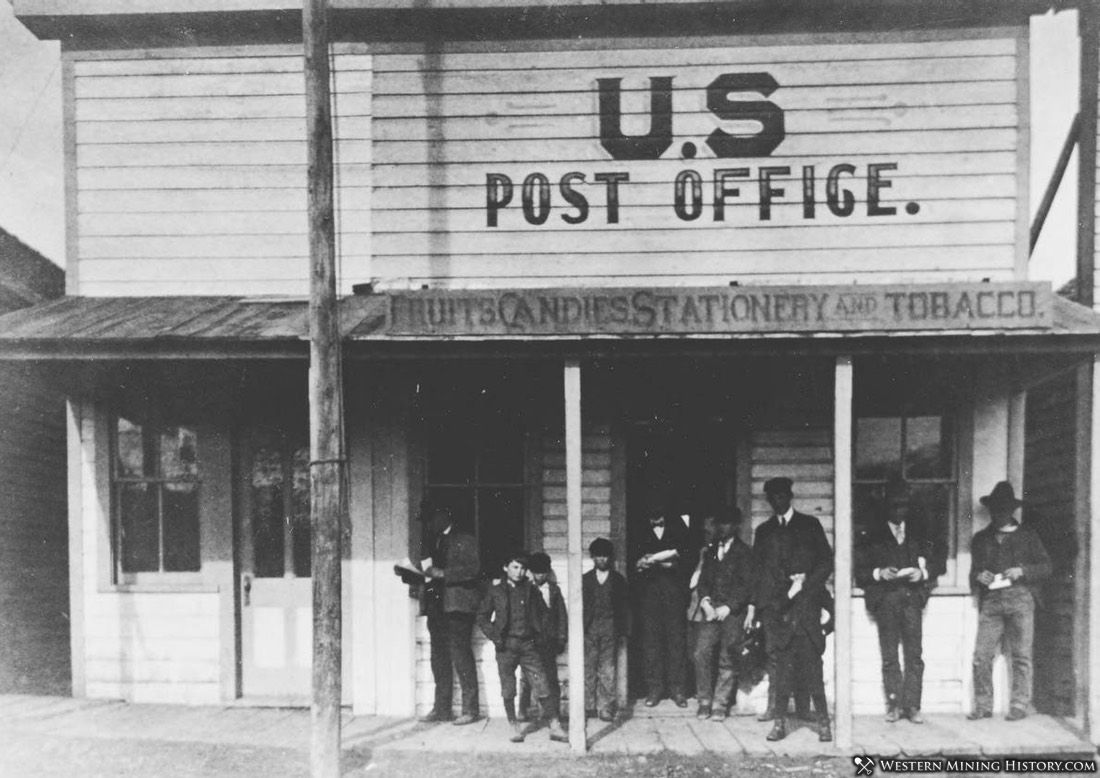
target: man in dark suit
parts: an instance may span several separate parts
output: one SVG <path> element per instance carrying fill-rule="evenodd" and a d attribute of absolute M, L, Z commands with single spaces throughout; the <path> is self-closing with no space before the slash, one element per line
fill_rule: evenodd
<path fill-rule="evenodd" d="M 698 705 L 697 717 L 721 721 L 727 717 L 729 709 L 735 702 L 739 650 L 755 581 L 752 552 L 736 535 L 742 519 L 741 509 L 734 507 L 717 515 L 717 539 L 704 550 L 698 587 L 699 604 L 704 620 L 700 623 L 694 656 Z M 713 672 L 717 657 L 717 678 Z"/>
<path fill-rule="evenodd" d="M 426 558 L 422 562 L 428 581 L 423 593 L 422 608 L 426 616 L 430 638 L 430 658 L 435 687 L 434 708 L 420 721 L 429 722 L 453 721 L 456 726 L 476 722 L 480 716 L 477 674 L 471 643 L 473 626 L 481 599 L 480 584 L 480 561 L 476 538 L 455 527 L 450 510 L 439 506 L 425 506 L 421 515 L 429 521 L 429 537 L 424 550 Z M 462 699 L 462 712 L 458 718 L 454 718 L 452 707 L 454 673 L 458 675 Z"/>
<path fill-rule="evenodd" d="M 825 637 L 820 616 L 827 600 L 826 583 L 833 570 L 833 553 L 821 524 L 815 517 L 794 511 L 792 481 L 784 476 L 768 479 L 764 486 L 765 496 L 774 514 L 756 529 L 753 547 L 757 579 L 754 600 L 756 614 L 764 627 L 769 669 L 769 707 L 761 721 L 774 717 L 775 723 L 767 739 L 773 741 L 785 738 L 787 734 L 786 719 L 790 697 L 796 684 L 796 673 L 800 670 L 818 717 L 819 740 L 826 742 L 833 739 L 824 691 L 821 660 Z"/>
<path fill-rule="evenodd" d="M 909 489 L 903 481 L 895 479 L 887 483 L 885 493 L 885 519 L 873 529 L 857 554 L 856 565 L 856 582 L 864 589 L 866 606 L 878 629 L 886 707 L 886 721 L 892 723 L 904 716 L 917 725 L 924 722 L 920 711 L 924 663 L 922 659 L 922 627 L 924 607 L 937 578 L 944 570 L 944 554 L 927 536 L 922 525 L 911 516 Z M 904 657 L 904 668 L 898 662 L 899 643 Z"/>
<path fill-rule="evenodd" d="M 689 544 L 687 528 L 680 518 L 659 507 L 651 511 L 648 528 L 644 529 L 640 555 L 635 564 L 639 584 L 642 637 L 647 688 L 646 706 L 656 706 L 667 690 L 678 707 L 686 707 L 686 608 L 688 600 L 687 582 L 682 568 Z"/>

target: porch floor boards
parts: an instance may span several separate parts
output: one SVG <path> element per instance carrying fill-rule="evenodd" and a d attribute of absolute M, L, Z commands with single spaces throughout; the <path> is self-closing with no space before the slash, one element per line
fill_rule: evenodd
<path fill-rule="evenodd" d="M 0 730 L 9 735 L 66 732 L 68 736 L 172 742 L 195 742 L 278 747 L 304 751 L 309 748 L 309 710 L 301 709 L 248 708 L 237 706 L 183 706 L 21 695 L 0 695 Z M 664 705 L 610 724 L 590 720 L 588 730 L 591 754 L 654 754 L 666 750 L 687 755 L 710 753 L 804 758 L 842 754 L 832 743 L 820 743 L 813 725 L 796 720 L 787 739 L 772 744 L 765 739 L 771 723 L 759 723 L 751 715 L 733 715 L 724 722 L 700 721 L 669 704 L 668 716 L 662 716 Z M 1015 724 L 996 718 L 972 722 L 960 714 L 926 714 L 926 724 L 917 726 L 905 721 L 887 725 L 880 716 L 855 718 L 853 754 L 923 756 L 1044 754 L 1095 754 L 1095 749 L 1059 720 L 1038 714 Z M 464 727 L 418 724 L 414 719 L 370 716 L 358 717 L 344 714 L 344 750 L 368 749 L 376 754 L 391 752 L 454 752 L 537 756 L 568 754 L 568 745 L 550 741 L 546 727 L 535 729 L 522 744 L 510 744 L 507 723 L 498 717 Z"/>

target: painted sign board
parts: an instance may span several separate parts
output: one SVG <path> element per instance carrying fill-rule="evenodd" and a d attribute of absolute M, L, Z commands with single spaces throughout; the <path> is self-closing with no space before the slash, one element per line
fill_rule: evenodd
<path fill-rule="evenodd" d="M 462 290 L 433 290 L 389 293 L 386 332 L 389 336 L 486 337 L 681 335 L 722 335 L 726 334 L 1049 328 L 1053 321 L 1053 298 L 1049 282 L 955 284 L 752 287 Z"/>
<path fill-rule="evenodd" d="M 454 44 L 416 53 L 379 53 L 374 56 L 373 172 L 374 278 L 467 278 L 471 285 L 524 286 L 523 278 L 561 279 L 539 285 L 659 283 L 671 275 L 718 283 L 733 277 L 747 283 L 825 283 L 871 273 L 932 280 L 937 277 L 1007 280 L 1013 276 L 1020 248 L 1021 198 L 1019 83 L 1024 48 L 1015 29 L 941 32 L 935 36 L 845 36 L 836 40 L 783 37 L 771 39 L 701 38 L 674 44 L 658 41 L 503 43 L 488 50 Z"/>

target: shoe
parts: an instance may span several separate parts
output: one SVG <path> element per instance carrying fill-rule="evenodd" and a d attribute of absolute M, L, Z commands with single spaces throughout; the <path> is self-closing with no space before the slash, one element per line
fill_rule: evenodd
<path fill-rule="evenodd" d="M 890 707 L 887 712 L 884 719 L 888 723 L 894 723 L 898 721 L 899 717 L 899 713 L 897 707 Z"/>
<path fill-rule="evenodd" d="M 967 720 L 976 720 L 990 718 L 992 717 L 992 713 L 989 711 L 975 710 L 966 715 Z"/>
<path fill-rule="evenodd" d="M 688 705 L 687 698 L 681 693 L 674 695 L 674 703 L 677 707 L 682 708 L 686 708 Z"/>
<path fill-rule="evenodd" d="M 765 722 L 774 720 L 776 718 L 775 711 L 775 707 L 769 706 L 764 712 L 758 715 L 756 720 L 760 722 Z"/>
<path fill-rule="evenodd" d="M 725 721 L 728 715 L 727 711 L 723 708 L 715 708 L 711 714 L 709 718 L 710 721 L 721 722 Z"/>
<path fill-rule="evenodd" d="M 512 732 L 508 740 L 513 743 L 520 743 L 524 742 L 526 734 L 526 725 L 514 719 L 513 721 L 509 722 Z"/>
<path fill-rule="evenodd" d="M 830 721 L 827 716 L 821 719 L 819 723 L 818 738 L 820 742 L 831 742 L 833 739 Z"/>
<path fill-rule="evenodd" d="M 1026 710 L 1021 708 L 1012 708 L 1005 718 L 1006 721 L 1017 721 L 1026 718 L 1028 714 Z"/>
<path fill-rule="evenodd" d="M 711 705 L 707 703 L 700 703 L 695 717 L 701 720 L 709 718 L 712 712 Z"/>
<path fill-rule="evenodd" d="M 555 718 L 550 720 L 549 727 L 549 737 L 551 741 L 569 743 L 569 736 L 562 727 L 560 720 Z"/>
<path fill-rule="evenodd" d="M 648 696 L 645 701 L 645 707 L 654 707 L 659 704 L 660 700 L 658 697 L 652 696 Z"/>
<path fill-rule="evenodd" d="M 600 721 L 609 723 L 614 721 L 615 719 L 614 713 L 608 710 L 609 711 L 601 711 L 599 714 L 599 719 Z"/>
<path fill-rule="evenodd" d="M 453 725 L 458 726 L 462 726 L 472 724 L 479 720 L 480 717 L 472 714 L 464 713 L 453 720 Z"/>
<path fill-rule="evenodd" d="M 433 708 L 429 713 L 417 719 L 421 723 L 437 723 L 451 721 L 455 718 L 452 712 Z"/>
<path fill-rule="evenodd" d="M 923 724 L 924 720 L 920 710 L 918 709 L 910 709 L 907 717 L 911 723 L 916 724 Z"/>
<path fill-rule="evenodd" d="M 778 741 L 783 739 L 788 735 L 786 727 L 785 719 L 780 717 L 781 718 L 776 718 L 773 727 L 766 737 L 766 741 Z"/>

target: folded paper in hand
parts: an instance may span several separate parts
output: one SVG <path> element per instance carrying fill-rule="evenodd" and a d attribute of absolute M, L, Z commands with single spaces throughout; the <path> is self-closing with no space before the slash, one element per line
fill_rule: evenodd
<path fill-rule="evenodd" d="M 1012 585 L 1012 581 L 999 573 L 994 575 L 994 580 L 986 587 L 990 590 L 996 590 L 1008 587 Z"/>
<path fill-rule="evenodd" d="M 919 570 L 919 568 L 915 567 L 905 567 L 897 571 L 897 577 L 906 577 Z"/>
<path fill-rule="evenodd" d="M 393 566 L 394 573 L 400 577 L 403 583 L 410 585 L 415 584 L 421 584 L 429 580 L 427 575 L 422 571 L 413 566 L 412 562 L 406 558 Z"/>

